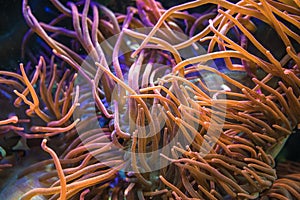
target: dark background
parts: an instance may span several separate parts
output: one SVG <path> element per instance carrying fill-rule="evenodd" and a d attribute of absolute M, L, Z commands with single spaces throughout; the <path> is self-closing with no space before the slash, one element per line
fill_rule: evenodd
<path fill-rule="evenodd" d="M 16 67 L 21 60 L 20 57 L 20 49 L 23 35 L 25 34 L 28 28 L 23 19 L 22 12 L 22 2 L 19 0 L 10 0 L 12 1 L 6 0 L 7 1 L 2 0 L 0 3 L 0 69 L 12 69 Z"/>

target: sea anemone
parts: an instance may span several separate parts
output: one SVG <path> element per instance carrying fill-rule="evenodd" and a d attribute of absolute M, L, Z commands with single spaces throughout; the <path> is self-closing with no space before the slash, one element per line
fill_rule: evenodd
<path fill-rule="evenodd" d="M 29 128 L 13 129 L 14 133 L 27 140 L 42 139 L 40 147 L 52 157 L 33 164 L 19 174 L 18 180 L 38 178 L 31 189 L 22 194 L 21 199 L 30 199 L 38 195 L 51 199 L 261 199 L 300 199 L 300 173 L 292 167 L 285 173 L 281 166 L 292 166 L 293 162 L 276 166 L 274 160 L 290 135 L 300 122 L 300 112 L 299 5 L 299 1 L 256 1 L 242 0 L 236 3 L 223 0 L 208 1 L 204 0 L 180 4 L 165 10 L 161 4 L 153 0 L 136 1 L 136 7 L 128 6 L 126 14 L 114 13 L 104 6 L 90 0 L 64 3 L 54 0 L 50 0 L 58 13 L 50 22 L 40 22 L 32 12 L 27 0 L 23 0 L 23 14 L 30 29 L 24 38 L 22 50 L 29 63 L 26 68 L 20 63 L 21 76 L 17 73 L 0 72 L 15 85 L 14 93 L 19 97 L 15 100 L 16 107 L 23 102 L 28 108 L 24 114 L 32 121 Z M 276 44 L 270 46 L 260 29 L 274 33 L 271 40 L 276 40 Z M 35 39 L 39 41 L 40 47 L 33 49 Z M 10 123 L 9 119 L 0 123 Z"/>

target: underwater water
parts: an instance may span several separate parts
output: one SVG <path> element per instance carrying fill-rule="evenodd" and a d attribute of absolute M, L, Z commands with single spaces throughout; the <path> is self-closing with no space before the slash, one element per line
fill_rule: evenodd
<path fill-rule="evenodd" d="M 300 46 L 299 42 L 300 6 L 296 1 L 202 1 L 134 1 L 109 0 L 63 1 L 14 0 L 0 2 L 0 199 L 188 199 L 299 199 L 300 175 L 300 135 Z"/>

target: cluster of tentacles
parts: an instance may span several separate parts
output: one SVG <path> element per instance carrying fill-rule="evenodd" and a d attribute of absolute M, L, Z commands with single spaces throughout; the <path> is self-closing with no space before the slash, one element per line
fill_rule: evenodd
<path fill-rule="evenodd" d="M 26 191 L 20 199 L 29 199 L 38 195 L 51 199 L 248 199 L 300 199 L 300 177 L 299 164 L 291 162 L 275 166 L 275 158 L 289 136 L 300 122 L 300 71 L 299 44 L 300 8 L 299 1 L 282 1 L 264 0 L 258 1 L 242 0 L 236 3 L 223 0 L 203 0 L 186 3 L 165 10 L 159 2 L 136 0 L 136 7 L 127 7 L 127 14 L 116 14 L 105 7 L 89 0 L 64 4 L 56 0 L 51 0 L 54 10 L 61 12 L 50 22 L 40 22 L 30 7 L 30 2 L 23 0 L 23 14 L 30 29 L 24 40 L 22 48 L 24 56 L 31 60 L 25 67 L 20 63 L 20 73 L 0 71 L 1 83 L 14 102 L 15 107 L 25 106 L 24 114 L 15 114 L 0 121 L 1 137 L 10 131 L 20 137 L 23 145 L 32 140 L 40 139 L 42 149 L 50 154 L 51 158 L 34 164 L 19 174 L 18 178 L 38 179 L 33 189 Z M 275 47 L 265 40 L 268 30 L 276 43 Z M 44 41 L 39 48 L 33 48 L 36 35 Z M 0 146 L 3 158 L 6 151 Z M 0 165 L 0 169 L 11 165 Z"/>

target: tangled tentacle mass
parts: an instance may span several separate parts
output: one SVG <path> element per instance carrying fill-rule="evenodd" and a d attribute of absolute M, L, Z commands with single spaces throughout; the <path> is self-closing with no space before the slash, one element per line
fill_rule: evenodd
<path fill-rule="evenodd" d="M 1 91 L 6 102 L 11 102 L 18 111 L 4 112 L 0 122 L 0 136 L 14 135 L 19 141 L 17 146 L 0 146 L 1 158 L 0 173 L 5 173 L 6 167 L 13 167 L 6 155 L 7 149 L 25 147 L 31 141 L 38 141 L 49 157 L 33 164 L 18 173 L 18 180 L 35 180 L 26 191 L 22 191 L 20 199 L 24 200 L 39 197 L 46 199 L 281 199 L 300 199 L 300 180 L 299 163 L 291 162 L 276 164 L 274 160 L 289 137 L 300 123 L 300 65 L 299 50 L 300 4 L 298 0 L 290 1 L 261 0 L 257 1 L 243 0 L 234 3 L 223 0 L 196 0 L 165 9 L 160 2 L 136 0 L 136 6 L 128 6 L 126 14 L 114 13 L 104 6 L 90 0 L 64 3 L 57 0 L 51 0 L 53 20 L 42 22 L 32 9 L 28 0 L 23 0 L 23 15 L 30 29 L 24 37 L 22 48 L 24 58 L 28 60 L 27 65 L 20 64 L 20 73 L 0 71 Z"/>

